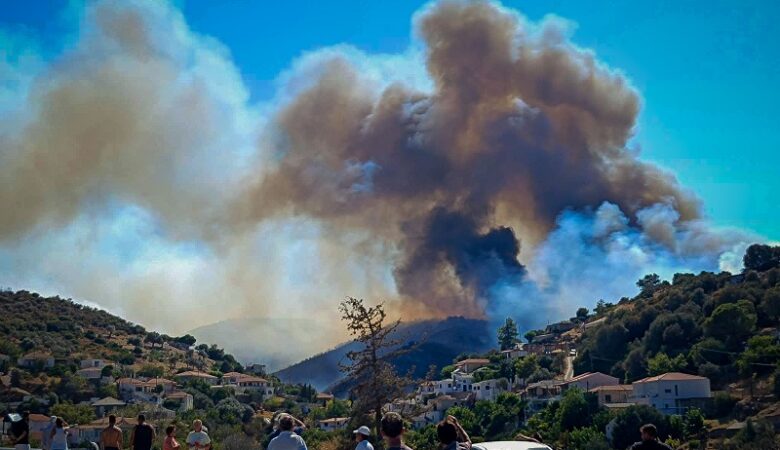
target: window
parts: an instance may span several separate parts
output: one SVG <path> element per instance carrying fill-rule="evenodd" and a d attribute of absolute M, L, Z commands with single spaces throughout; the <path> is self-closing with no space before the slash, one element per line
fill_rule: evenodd
<path fill-rule="evenodd" d="M 605 403 L 610 403 L 612 402 L 611 395 L 607 394 L 606 396 L 605 394 Z"/>
<path fill-rule="evenodd" d="M 489 386 L 485 386 L 485 390 L 490 390 L 490 386 L 488 385 Z"/>
<path fill-rule="evenodd" d="M 671 392 L 671 389 L 665 389 L 664 392 L 668 394 L 672 393 Z"/>

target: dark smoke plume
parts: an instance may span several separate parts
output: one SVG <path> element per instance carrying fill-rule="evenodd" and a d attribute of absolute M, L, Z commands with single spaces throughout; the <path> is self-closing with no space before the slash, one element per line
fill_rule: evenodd
<path fill-rule="evenodd" d="M 554 22 L 532 31 L 519 17 L 488 2 L 449 1 L 436 4 L 417 18 L 417 29 L 427 49 L 427 70 L 434 83 L 433 93 L 420 93 L 397 83 L 377 92 L 361 82 L 360 75 L 342 59 L 329 62 L 317 81 L 286 105 L 275 120 L 280 162 L 250 193 L 251 221 L 261 220 L 272 214 L 300 214 L 315 217 L 335 226 L 362 229 L 395 243 L 402 252 L 394 273 L 399 294 L 429 315 L 446 315 L 456 311 L 477 317 L 484 312 L 490 286 L 506 277 L 520 278 L 524 270 L 518 260 L 519 243 L 511 226 L 518 223 L 530 236 L 546 236 L 563 210 L 594 208 L 606 201 L 616 205 L 636 222 L 636 212 L 656 204 L 670 205 L 683 223 L 700 217 L 698 201 L 679 186 L 672 176 L 640 160 L 626 148 L 636 122 L 640 99 L 624 77 L 600 65 L 591 53 L 577 49 L 566 41 Z"/>

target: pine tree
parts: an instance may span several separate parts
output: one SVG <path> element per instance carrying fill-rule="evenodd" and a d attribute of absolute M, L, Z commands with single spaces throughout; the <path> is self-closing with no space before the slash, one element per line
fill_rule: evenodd
<path fill-rule="evenodd" d="M 341 369 L 354 384 L 352 392 L 354 400 L 353 414 L 360 416 L 373 411 L 377 436 L 379 435 L 382 407 L 402 394 L 403 387 L 408 383 L 407 379 L 398 375 L 389 360 L 405 351 L 398 349 L 400 342 L 392 337 L 401 321 L 385 324 L 386 313 L 382 304 L 367 308 L 362 300 L 349 297 L 338 306 L 349 332 L 363 348 L 346 353 L 351 364 L 341 366 Z"/>
<path fill-rule="evenodd" d="M 509 317 L 507 317 L 505 324 L 498 328 L 498 340 L 501 350 L 505 350 L 513 348 L 517 340 L 519 334 L 517 325 L 513 319 Z"/>

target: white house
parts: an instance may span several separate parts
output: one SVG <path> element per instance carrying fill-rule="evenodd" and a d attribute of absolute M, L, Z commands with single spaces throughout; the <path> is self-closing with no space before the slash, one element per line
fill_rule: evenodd
<path fill-rule="evenodd" d="M 239 379 L 235 389 L 237 393 L 260 392 L 265 396 L 272 396 L 274 392 L 271 382 L 263 378 L 250 376 Z"/>
<path fill-rule="evenodd" d="M 637 403 L 650 405 L 665 414 L 683 414 L 686 409 L 683 400 L 702 399 L 711 398 L 710 382 L 708 378 L 676 372 L 672 372 L 643 379 L 632 383 L 633 393 L 629 400 Z"/>
<path fill-rule="evenodd" d="M 94 359 L 90 358 L 88 359 L 84 359 L 80 361 L 80 369 L 95 368 L 101 369 L 109 364 L 105 360 L 101 359 Z"/>
<path fill-rule="evenodd" d="M 182 382 L 186 382 L 194 380 L 200 380 L 210 385 L 216 385 L 219 380 L 217 377 L 203 372 L 190 371 L 186 371 L 181 373 L 174 375 L 174 378 Z"/>
<path fill-rule="evenodd" d="M 124 401 L 119 400 L 112 397 L 106 397 L 90 404 L 95 410 L 96 416 L 102 417 L 111 412 L 126 405 Z"/>
<path fill-rule="evenodd" d="M 562 389 L 567 389 L 572 387 L 576 387 L 582 390 L 586 391 L 603 386 L 614 386 L 619 384 L 619 379 L 599 372 L 586 372 L 561 383 Z"/>
<path fill-rule="evenodd" d="M 475 395 L 475 400 L 484 400 L 493 401 L 497 398 L 499 394 L 508 390 L 509 384 L 508 380 L 504 378 L 485 380 L 478 382 L 472 384 L 472 391 Z"/>
<path fill-rule="evenodd" d="M 192 395 L 186 392 L 182 391 L 176 391 L 166 395 L 165 400 L 167 402 L 169 401 L 178 405 L 178 410 L 181 412 L 191 411 L 194 407 L 194 400 Z"/>
<path fill-rule="evenodd" d="M 617 384 L 619 385 L 607 386 L 602 386 L 591 389 L 587 392 L 597 395 L 599 406 L 602 406 L 616 404 L 624 404 L 629 403 L 629 399 L 632 395 L 633 391 L 633 385 Z"/>
<path fill-rule="evenodd" d="M 102 368 L 94 368 L 88 367 L 90 368 L 83 368 L 76 371 L 77 375 L 86 379 L 91 380 L 101 379 L 102 375 Z"/>
<path fill-rule="evenodd" d="M 526 344 L 518 343 L 513 348 L 501 351 L 502 355 L 508 360 L 515 360 L 524 357 L 528 355 L 528 351 L 524 348 Z"/>
<path fill-rule="evenodd" d="M 348 418 L 331 418 L 317 421 L 317 425 L 321 430 L 328 431 L 332 431 L 345 429 L 350 419 Z"/>
<path fill-rule="evenodd" d="M 100 442 L 100 434 L 108 425 L 108 417 L 105 417 L 86 424 L 81 424 L 70 428 L 71 435 L 69 439 L 69 443 L 74 444 L 87 441 L 96 442 Z M 125 432 L 128 433 L 138 424 L 135 418 L 131 418 L 117 417 L 116 425 Z"/>
<path fill-rule="evenodd" d="M 117 380 L 118 390 L 121 397 L 126 400 L 134 400 L 155 403 L 155 404 L 160 402 L 164 394 L 170 393 L 175 391 L 176 383 L 170 380 L 161 378 L 157 378 L 146 380 L 131 378 L 121 378 Z"/>
<path fill-rule="evenodd" d="M 32 368 L 38 366 L 46 368 L 52 368 L 56 362 L 52 354 L 44 352 L 37 351 L 28 353 L 18 358 L 17 363 L 19 367 Z"/>

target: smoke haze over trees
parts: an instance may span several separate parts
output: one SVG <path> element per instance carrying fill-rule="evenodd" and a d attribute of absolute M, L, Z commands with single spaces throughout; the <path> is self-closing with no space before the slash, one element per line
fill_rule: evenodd
<path fill-rule="evenodd" d="M 165 3 L 105 1 L 86 6 L 74 44 L 49 61 L 21 42 L 5 58 L 15 86 L 1 95 L 0 162 L 0 267 L 7 283 L 54 290 L 105 306 L 150 326 L 173 326 L 161 317 L 182 317 L 180 333 L 219 319 L 252 316 L 289 316 L 292 311 L 323 310 L 321 329 L 339 341 L 343 335 L 327 324 L 343 295 L 388 299 L 388 311 L 409 318 L 462 316 L 502 320 L 511 314 L 524 332 L 600 298 L 617 299 L 649 270 L 665 275 L 684 270 L 739 269 L 748 237 L 742 232 L 716 229 L 707 222 L 698 199 L 669 173 L 640 159 L 630 145 L 642 100 L 626 76 L 600 63 L 594 54 L 571 43 L 566 23 L 555 18 L 532 24 L 517 12 L 489 2 L 445 1 L 428 6 L 413 18 L 420 51 L 402 55 L 372 55 L 344 46 L 307 53 L 280 76 L 278 96 L 269 104 L 251 104 L 239 69 L 218 41 L 192 32 L 178 9 Z"/>

